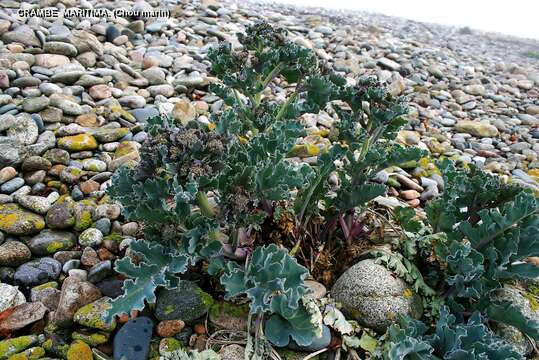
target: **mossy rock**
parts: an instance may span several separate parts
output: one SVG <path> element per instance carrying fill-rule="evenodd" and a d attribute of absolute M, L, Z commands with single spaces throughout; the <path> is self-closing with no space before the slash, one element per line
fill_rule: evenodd
<path fill-rule="evenodd" d="M 244 304 L 240 305 L 225 301 L 220 301 L 213 304 L 209 312 L 209 321 L 216 329 L 239 330 L 247 331 L 247 324 L 249 312 L 249 304 Z"/>
<path fill-rule="evenodd" d="M 127 135 L 130 131 L 128 128 L 104 128 L 97 130 L 94 134 L 94 136 L 99 142 L 104 143 L 117 141 Z"/>
<path fill-rule="evenodd" d="M 93 356 L 92 351 L 89 345 L 82 341 L 76 340 L 70 345 L 66 355 L 66 360 L 93 360 Z"/>
<path fill-rule="evenodd" d="M 42 344 L 42 346 L 45 350 L 48 353 L 61 358 L 66 358 L 70 345 L 61 338 L 53 335 Z"/>
<path fill-rule="evenodd" d="M 71 335 L 73 340 L 80 340 L 86 343 L 91 346 L 98 346 L 107 342 L 110 337 L 110 333 L 106 332 L 82 332 L 74 331 Z"/>
<path fill-rule="evenodd" d="M 85 200 L 81 200 L 74 204 L 73 210 L 75 218 L 75 222 L 74 229 L 77 231 L 81 232 L 86 229 L 91 227 L 94 222 L 93 218 L 95 213 L 96 203 L 91 200 L 87 199 Z"/>
<path fill-rule="evenodd" d="M 116 322 L 114 319 L 110 322 L 105 322 L 105 316 L 110 305 L 106 302 L 111 298 L 104 297 L 97 300 L 78 309 L 74 316 L 74 322 L 75 322 L 81 325 L 95 329 L 106 331 L 113 331 L 116 326 Z"/>
<path fill-rule="evenodd" d="M 97 141 L 92 135 L 86 134 L 79 134 L 77 135 L 68 136 L 59 138 L 57 142 L 59 148 L 69 151 L 73 152 L 77 152 L 97 149 L 98 145 Z"/>
<path fill-rule="evenodd" d="M 169 338 L 164 338 L 160 340 L 159 347 L 159 354 L 162 356 L 168 355 L 172 352 L 179 350 L 184 349 L 184 348 L 180 340 L 174 338 L 168 337 Z"/>
<path fill-rule="evenodd" d="M 8 234 L 15 235 L 30 235 L 40 232 L 45 226 L 45 222 L 43 217 L 26 210 L 17 204 L 11 203 L 0 204 L 0 230 Z"/>
<path fill-rule="evenodd" d="M 36 346 L 38 347 L 33 347 L 12 356 L 7 359 L 10 360 L 29 360 L 40 359 L 44 357 L 45 355 L 45 351 L 42 347 Z"/>
<path fill-rule="evenodd" d="M 65 231 L 51 230 L 42 230 L 42 232 L 35 236 L 29 241 L 28 246 L 33 254 L 41 256 L 50 255 L 62 250 L 68 250 L 75 246 L 77 241 L 76 237 L 73 233 Z"/>
<path fill-rule="evenodd" d="M 278 352 L 282 360 L 302 360 L 309 355 L 311 355 L 309 353 L 301 352 L 294 351 L 289 349 L 279 349 Z M 313 360 L 319 360 L 320 358 L 318 355 L 309 359 Z"/>
<path fill-rule="evenodd" d="M 33 335 L 27 335 L 0 341 L 0 360 L 7 360 L 11 356 L 21 352 L 43 341 L 43 336 Z"/>
<path fill-rule="evenodd" d="M 197 319 L 205 315 L 214 302 L 213 298 L 207 293 L 202 290 L 194 283 L 187 281 L 181 281 L 178 287 L 172 290 L 167 289 L 163 289 L 158 293 L 155 314 L 157 319 L 162 320 L 182 320 L 187 323 Z"/>

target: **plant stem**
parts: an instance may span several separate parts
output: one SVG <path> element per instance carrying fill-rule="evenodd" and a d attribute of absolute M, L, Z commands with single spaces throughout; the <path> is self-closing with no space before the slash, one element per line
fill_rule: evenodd
<path fill-rule="evenodd" d="M 284 67 L 284 63 L 280 62 L 275 67 L 266 77 L 263 81 L 262 84 L 262 91 L 264 90 L 275 77 L 277 75 L 278 75 L 283 68 Z"/>
<path fill-rule="evenodd" d="M 302 78 L 300 77 L 296 85 L 295 89 L 293 93 L 282 106 L 279 111 L 277 115 L 275 120 L 277 121 L 281 119 L 284 115 L 286 110 L 291 103 L 295 100 L 299 93 L 299 90 L 302 82 Z"/>
<path fill-rule="evenodd" d="M 347 246 L 350 246 L 351 244 L 350 233 L 347 225 L 344 219 L 342 213 L 339 217 L 339 222 L 343 231 L 345 238 L 345 239 Z"/>

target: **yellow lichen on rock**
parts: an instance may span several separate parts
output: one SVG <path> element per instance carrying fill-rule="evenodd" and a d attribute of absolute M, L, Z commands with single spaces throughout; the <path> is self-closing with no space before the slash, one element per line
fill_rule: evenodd
<path fill-rule="evenodd" d="M 76 135 L 69 136 L 58 138 L 58 147 L 65 150 L 78 152 L 79 151 L 93 150 L 97 148 L 98 144 L 96 140 L 92 135 L 86 134 L 80 134 Z"/>

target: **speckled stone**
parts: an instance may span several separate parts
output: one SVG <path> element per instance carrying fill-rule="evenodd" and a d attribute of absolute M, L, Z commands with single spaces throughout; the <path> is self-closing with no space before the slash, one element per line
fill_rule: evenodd
<path fill-rule="evenodd" d="M 150 341 L 154 324 L 150 318 L 146 317 L 138 317 L 127 322 L 116 334 L 113 345 L 114 360 L 122 360 L 122 358 L 132 360 L 147 360 L 150 348 Z"/>
<path fill-rule="evenodd" d="M 375 264 L 374 260 L 367 259 L 359 262 L 347 270 L 336 282 L 331 292 L 335 300 L 342 304 L 344 314 L 356 320 L 362 325 L 373 329 L 381 333 L 385 332 L 387 328 L 397 320 L 399 315 L 409 315 L 418 319 L 422 313 L 421 300 L 404 281 L 396 276 L 382 265 Z"/>

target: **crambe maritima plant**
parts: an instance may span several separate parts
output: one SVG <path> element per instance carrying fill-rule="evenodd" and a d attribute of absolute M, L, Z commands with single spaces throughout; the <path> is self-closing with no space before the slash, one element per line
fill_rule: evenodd
<path fill-rule="evenodd" d="M 219 276 L 228 297 L 243 293 L 250 299 L 252 312 L 265 318 L 265 336 L 276 345 L 285 346 L 291 338 L 299 344 L 308 345 L 319 332 L 306 308 L 308 289 L 303 282 L 309 272 L 284 249 L 279 249 L 262 229 L 272 228 L 293 245 L 292 253 L 297 251 L 306 237 L 305 227 L 314 217 L 326 217 L 328 224 L 339 224 L 347 244 L 361 233 L 362 226 L 356 222 L 355 210 L 385 191 L 385 186 L 371 182 L 371 177 L 385 167 L 416 159 L 423 155 L 419 149 L 401 147 L 391 141 L 404 123 L 405 106 L 370 79 L 361 79 L 350 85 L 345 79 L 326 69 L 311 51 L 288 41 L 285 32 L 264 24 L 255 24 L 238 37 L 243 48 L 236 50 L 226 43 L 208 53 L 213 72 L 222 82 L 209 88 L 224 100 L 225 109 L 215 116 L 210 126 L 197 123 L 177 124 L 165 118 L 153 118 L 146 128 L 150 136 L 142 148 L 142 161 L 135 169 L 120 168 L 108 193 L 123 205 L 125 217 L 144 224 L 144 239 L 134 240 L 130 246 L 131 257 L 125 257 L 117 262 L 115 270 L 128 276 L 123 295 L 112 301 L 109 315 L 140 309 L 156 300 L 154 292 L 158 286 L 173 288 L 179 283 L 177 275 L 203 260 L 209 274 Z M 330 110 L 339 120 L 331 136 L 331 146 L 318 146 L 299 142 L 308 134 L 299 119 L 304 114 Z M 285 81 L 290 85 L 285 102 L 269 95 L 273 81 Z M 316 164 L 295 163 L 289 158 L 302 151 L 319 158 Z M 332 190 L 328 178 L 331 173 L 338 175 L 340 186 Z M 285 233 L 278 225 L 282 218 L 290 219 L 291 225 Z"/>

